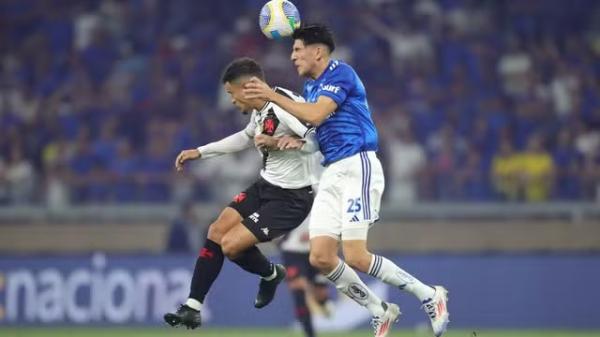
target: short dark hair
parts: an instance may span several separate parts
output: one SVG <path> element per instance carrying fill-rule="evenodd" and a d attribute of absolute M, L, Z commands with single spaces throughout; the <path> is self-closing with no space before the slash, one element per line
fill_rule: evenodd
<path fill-rule="evenodd" d="M 334 51 L 335 47 L 335 44 L 332 33 L 330 29 L 324 25 L 320 24 L 313 24 L 309 25 L 303 26 L 294 31 L 292 36 L 294 40 L 298 39 L 303 41 L 305 45 L 308 45 L 320 43 L 326 45 L 328 48 L 330 53 Z"/>
<path fill-rule="evenodd" d="M 254 76 L 264 81 L 265 78 L 263 70 L 259 63 L 253 59 L 248 57 L 243 57 L 234 60 L 228 65 L 223 73 L 222 78 L 222 83 L 232 82 L 242 77 L 247 76 L 251 77 Z"/>

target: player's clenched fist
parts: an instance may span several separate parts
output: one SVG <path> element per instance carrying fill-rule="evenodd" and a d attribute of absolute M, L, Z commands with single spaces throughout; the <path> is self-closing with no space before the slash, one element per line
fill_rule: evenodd
<path fill-rule="evenodd" d="M 186 161 L 200 158 L 201 154 L 200 153 L 197 149 L 192 149 L 188 150 L 185 150 L 181 151 L 179 155 L 177 157 L 175 162 L 175 166 L 177 171 L 182 171 L 183 169 L 183 165 Z"/>

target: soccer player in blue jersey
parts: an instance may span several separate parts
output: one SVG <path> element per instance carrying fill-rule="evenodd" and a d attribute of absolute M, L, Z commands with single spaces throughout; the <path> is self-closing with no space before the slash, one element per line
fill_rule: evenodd
<path fill-rule="evenodd" d="M 381 165 L 376 155 L 378 148 L 378 137 L 368 104 L 364 85 L 352 67 L 340 60 L 330 59 L 336 44 L 329 29 L 321 25 L 310 25 L 296 30 L 293 35 L 294 42 L 291 59 L 300 76 L 306 77 L 303 95 L 307 103 L 295 102 L 277 93 L 263 82 L 255 78 L 246 83 L 244 92 L 246 99 L 259 98 L 273 102 L 297 117 L 315 126 L 325 168 L 320 180 L 320 190 L 314 201 L 309 226 L 311 245 L 310 262 L 331 280 L 340 291 L 372 312 L 375 337 L 382 337 L 387 335 L 393 322 L 397 321 L 400 311 L 396 304 L 383 302 L 361 280 L 353 268 L 375 277 L 386 283 L 414 294 L 421 302 L 430 319 L 435 336 L 442 336 L 448 323 L 447 292 L 443 287 L 426 285 L 384 257 L 370 253 L 367 248 L 368 229 L 378 218 L 381 197 L 384 189 L 384 177 Z M 340 240 L 346 263 L 338 257 L 338 246 Z"/>

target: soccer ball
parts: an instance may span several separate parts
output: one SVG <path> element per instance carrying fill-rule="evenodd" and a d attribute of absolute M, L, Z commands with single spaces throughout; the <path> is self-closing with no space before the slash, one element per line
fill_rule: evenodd
<path fill-rule="evenodd" d="M 299 12 L 295 5 L 291 2 L 286 0 L 271 0 L 262 7 L 259 17 L 259 23 L 262 33 L 270 39 L 280 39 L 292 35 L 293 31 L 300 27 L 301 20 Z"/>

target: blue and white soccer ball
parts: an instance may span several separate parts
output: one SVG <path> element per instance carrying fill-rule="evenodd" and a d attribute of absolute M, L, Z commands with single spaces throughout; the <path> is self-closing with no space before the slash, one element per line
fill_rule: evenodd
<path fill-rule="evenodd" d="M 270 39 L 280 39 L 291 35 L 295 29 L 299 28 L 301 23 L 300 14 L 297 8 L 292 2 L 285 0 L 270 0 L 261 9 L 259 17 L 259 23 L 262 33 Z"/>

